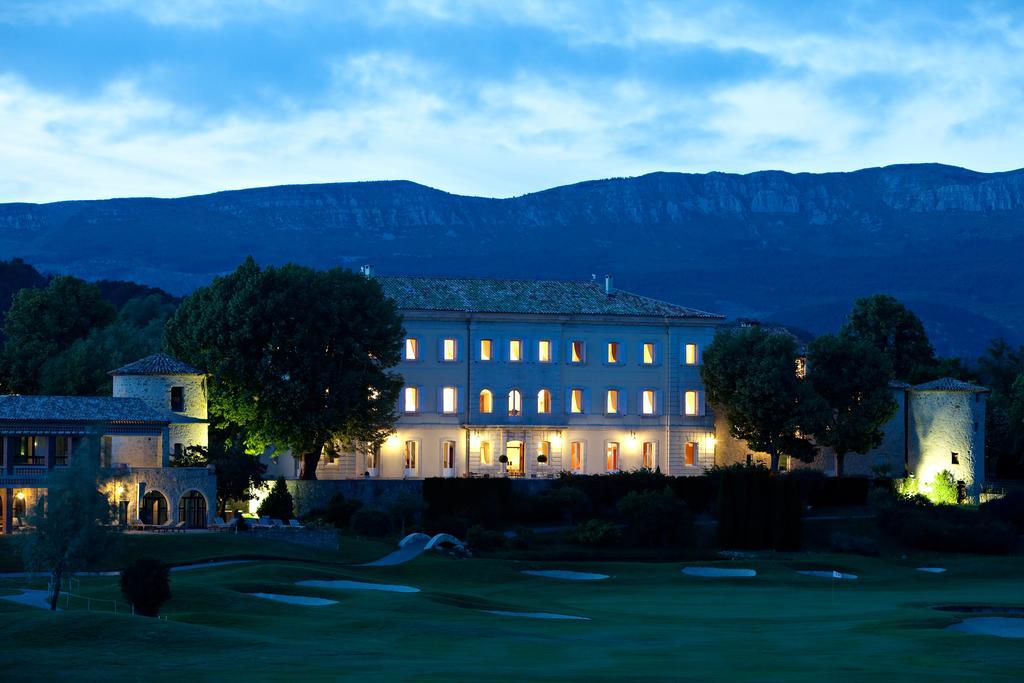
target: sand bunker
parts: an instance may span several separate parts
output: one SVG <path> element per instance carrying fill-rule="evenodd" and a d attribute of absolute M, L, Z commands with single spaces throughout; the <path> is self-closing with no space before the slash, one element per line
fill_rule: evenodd
<path fill-rule="evenodd" d="M 563 570 L 522 570 L 521 574 L 557 579 L 579 581 L 587 581 L 602 580 L 610 578 L 609 575 L 604 574 Z"/>
<path fill-rule="evenodd" d="M 293 595 L 262 593 L 249 593 L 249 595 L 275 601 L 292 604 L 307 606 L 324 606 L 336 604 L 338 601 L 321 598 Z"/>
<path fill-rule="evenodd" d="M 854 574 L 840 572 L 832 570 L 801 570 L 796 573 L 822 578 L 827 578 L 849 580 L 854 580 L 858 579 L 858 576 Z"/>
<path fill-rule="evenodd" d="M 937 567 L 919 567 L 915 570 L 922 572 L 936 574 L 943 573 L 947 570 L 945 568 Z"/>
<path fill-rule="evenodd" d="M 553 613 L 539 612 L 520 612 L 496 610 L 481 610 L 487 613 L 500 616 L 539 619 L 558 620 L 591 620 L 585 617 Z"/>
<path fill-rule="evenodd" d="M 1024 619 L 1008 617 L 977 617 L 967 619 L 959 623 L 949 626 L 947 630 L 980 635 L 987 635 L 1008 638 L 1024 638 Z"/>
<path fill-rule="evenodd" d="M 690 576 L 710 578 L 748 578 L 756 576 L 756 570 L 743 568 L 696 567 L 686 567 L 681 570 L 683 574 Z"/>
<path fill-rule="evenodd" d="M 18 595 L 12 595 L 0 596 L 0 599 L 11 602 L 43 609 L 49 610 L 50 607 L 47 590 L 41 590 L 29 589 L 23 591 Z M 58 612 L 62 610 L 58 606 Z"/>
<path fill-rule="evenodd" d="M 405 593 L 415 593 L 420 592 L 420 589 L 414 587 L 402 585 L 392 585 L 363 582 L 344 580 L 307 580 L 299 581 L 296 585 L 321 588 L 347 590 L 368 590 Z"/>

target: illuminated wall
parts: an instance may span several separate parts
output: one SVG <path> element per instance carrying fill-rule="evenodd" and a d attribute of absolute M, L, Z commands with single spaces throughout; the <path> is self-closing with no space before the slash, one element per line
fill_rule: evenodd
<path fill-rule="evenodd" d="M 928 491 L 937 474 L 944 470 L 951 471 L 955 480 L 963 480 L 972 499 L 977 497 L 984 482 L 984 438 L 985 394 L 979 392 L 957 391 L 911 391 L 910 396 L 910 472 L 915 476 L 922 491 Z"/>

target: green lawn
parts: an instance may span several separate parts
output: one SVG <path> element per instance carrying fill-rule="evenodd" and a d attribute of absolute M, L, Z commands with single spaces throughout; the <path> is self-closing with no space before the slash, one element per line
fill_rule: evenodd
<path fill-rule="evenodd" d="M 56 614 L 0 601 L 0 671 L 17 672 L 19 679 L 132 680 L 182 679 L 271 680 L 349 678 L 353 680 L 655 680 L 852 681 L 1019 680 L 1024 662 L 1024 642 L 944 631 L 957 617 L 930 607 L 948 603 L 1024 604 L 1024 557 L 919 556 L 905 560 L 802 554 L 770 555 L 731 564 L 757 568 L 757 579 L 692 579 L 679 573 L 683 563 L 595 562 L 546 565 L 612 574 L 603 582 L 566 582 L 520 575 L 520 570 L 544 565 L 507 559 L 454 560 L 429 556 L 395 568 L 366 568 L 343 565 L 388 549 L 379 543 L 345 539 L 340 553 L 312 552 L 296 547 L 292 558 L 172 574 L 174 598 L 164 607 L 167 621 L 74 610 Z M 421 593 L 346 592 L 296 587 L 293 582 L 311 578 L 341 578 L 417 586 Z M 309 595 L 339 600 L 337 605 L 313 608 L 279 604 L 244 594 L 257 591 Z M 555 612 L 589 617 L 591 621 L 542 621 L 490 615 L 484 609 Z M 794 574 L 794 567 L 840 568 L 861 575 L 861 580 L 835 582 Z M 83 578 L 80 592 L 99 598 L 119 598 L 115 578 Z M 154 540 L 146 550 L 179 561 L 188 554 L 177 537 Z M 259 553 L 242 539 L 222 539 L 236 544 L 213 556 L 275 554 L 265 546 Z M 923 564 L 948 567 L 946 575 L 928 575 L 912 569 Z M 3 580 L 0 591 L 25 583 Z"/>

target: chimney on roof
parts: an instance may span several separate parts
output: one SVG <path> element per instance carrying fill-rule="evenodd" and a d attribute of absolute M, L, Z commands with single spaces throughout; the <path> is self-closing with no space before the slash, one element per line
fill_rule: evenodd
<path fill-rule="evenodd" d="M 361 274 L 367 277 L 372 277 L 373 273 L 373 265 L 367 264 L 360 267 Z"/>
<path fill-rule="evenodd" d="M 611 275 L 605 274 L 605 291 L 606 295 L 610 296 L 613 292 L 613 279 Z"/>

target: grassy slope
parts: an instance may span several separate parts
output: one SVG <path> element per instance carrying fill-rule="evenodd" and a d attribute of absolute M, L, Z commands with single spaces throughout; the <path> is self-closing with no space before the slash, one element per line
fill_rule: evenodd
<path fill-rule="evenodd" d="M 571 583 L 524 576 L 518 571 L 533 565 L 505 560 L 451 560 L 427 556 L 397 568 L 361 568 L 287 560 L 174 574 L 167 621 L 73 611 L 57 615 L 0 602 L 0 670 L 20 672 L 33 679 L 75 676 L 77 680 L 124 678 L 180 678 L 185 671 L 205 677 L 258 679 L 350 676 L 360 680 L 585 679 L 589 681 L 679 678 L 745 680 L 891 680 L 896 674 L 908 680 L 1016 680 L 1024 660 L 1021 642 L 942 631 L 956 616 L 928 608 L 945 602 L 1024 604 L 1023 558 L 924 557 L 903 561 L 816 555 L 774 556 L 743 563 L 760 571 L 756 580 L 701 580 L 681 576 L 678 563 L 585 563 L 574 567 L 613 574 L 613 580 L 599 583 Z M 333 577 L 411 584 L 424 590 L 420 593 L 338 592 L 293 586 L 298 579 Z M 288 606 L 240 594 L 257 591 L 318 595 L 339 600 L 339 605 L 322 608 Z M 591 622 L 553 622 L 497 617 L 478 611 L 484 608 L 559 612 L 591 617 Z M 847 569 L 863 576 L 860 581 L 837 583 L 796 575 L 792 567 L 810 565 Z M 99 597 L 118 598 L 115 578 L 85 578 L 80 592 Z M 317 560 L 359 559 L 380 546 L 346 541 L 347 550 Z M 949 567 L 946 575 L 927 575 L 912 570 L 922 563 Z"/>

